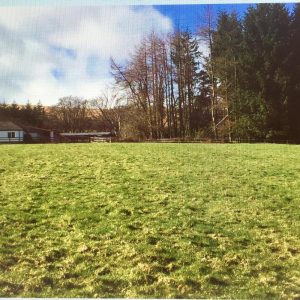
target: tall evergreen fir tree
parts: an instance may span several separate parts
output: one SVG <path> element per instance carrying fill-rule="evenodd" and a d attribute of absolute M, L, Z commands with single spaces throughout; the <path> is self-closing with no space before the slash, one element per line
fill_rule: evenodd
<path fill-rule="evenodd" d="M 288 116 L 290 132 L 290 137 L 295 141 L 300 142 L 300 5 L 298 2 L 295 6 L 292 18 L 290 30 L 290 35 L 291 41 L 290 46 L 289 65 L 289 69 L 290 79 L 288 93 Z"/>
<path fill-rule="evenodd" d="M 243 71 L 243 89 L 257 95 L 256 99 L 260 99 L 265 102 L 259 106 L 266 106 L 266 115 L 261 118 L 266 117 L 266 137 L 272 139 L 281 139 L 287 136 L 288 132 L 287 103 L 287 87 L 288 83 L 287 64 L 289 37 L 289 15 L 286 7 L 282 4 L 259 4 L 255 7 L 249 8 L 244 19 L 244 55 L 242 65 Z"/>
<path fill-rule="evenodd" d="M 240 58 L 242 51 L 242 44 L 243 40 L 242 31 L 242 25 L 235 13 L 229 14 L 222 12 L 218 16 L 217 27 L 213 35 L 213 55 L 215 62 L 215 73 L 219 83 L 218 88 L 219 102 L 222 102 L 219 120 L 219 126 L 225 127 L 225 131 L 226 131 L 230 141 L 232 137 L 232 125 L 237 122 L 238 116 L 239 90 L 240 68 Z"/>

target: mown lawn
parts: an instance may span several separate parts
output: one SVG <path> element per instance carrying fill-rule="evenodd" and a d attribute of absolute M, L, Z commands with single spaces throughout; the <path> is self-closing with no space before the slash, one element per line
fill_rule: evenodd
<path fill-rule="evenodd" d="M 0 296 L 53 297 L 88 297 L 223 298 L 272 299 L 277 298 L 300 299 L 300 146 L 284 145 L 262 145 L 161 144 L 59 144 L 55 145 L 0 145 Z"/>

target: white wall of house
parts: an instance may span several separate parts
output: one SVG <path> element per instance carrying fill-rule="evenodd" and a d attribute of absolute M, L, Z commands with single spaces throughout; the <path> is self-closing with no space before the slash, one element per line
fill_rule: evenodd
<path fill-rule="evenodd" d="M 7 142 L 23 142 L 24 134 L 24 132 L 22 131 L 17 131 L 13 130 L 11 131 L 0 131 L 0 143 Z M 13 137 L 9 138 L 9 136 L 13 136 L 13 134 L 9 134 L 12 133 L 14 133 L 14 138 Z"/>

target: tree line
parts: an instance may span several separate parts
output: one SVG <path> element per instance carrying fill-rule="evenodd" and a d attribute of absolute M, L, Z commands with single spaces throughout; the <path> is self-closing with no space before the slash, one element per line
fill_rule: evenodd
<path fill-rule="evenodd" d="M 0 121 L 12 121 L 22 126 L 36 127 L 36 128 L 53 130 L 61 132 L 79 132 L 99 130 L 107 131 L 111 131 L 114 129 L 105 120 L 100 110 L 94 107 L 95 100 L 90 101 L 77 97 L 70 96 L 59 99 L 57 105 L 51 106 L 43 106 L 40 102 L 34 106 L 29 102 L 25 105 L 19 105 L 15 103 L 7 104 L 4 102 L 0 103 Z"/>
<path fill-rule="evenodd" d="M 0 120 L 5 121 L 13 121 L 21 124 L 39 127 L 44 125 L 45 121 L 46 113 L 45 108 L 40 102 L 36 105 L 31 105 L 29 102 L 25 105 L 19 105 L 15 103 L 9 104 L 2 102 L 0 105 Z"/>
<path fill-rule="evenodd" d="M 226 141 L 241 140 L 266 140 L 277 141 L 288 140 L 300 142 L 300 4 L 295 4 L 291 14 L 284 4 L 259 4 L 249 7 L 241 20 L 235 13 L 221 12 L 215 17 L 209 5 L 195 33 L 178 29 L 163 36 L 152 32 L 142 40 L 125 62 L 120 62 L 115 58 L 111 58 L 111 71 L 115 85 L 99 98 L 90 101 L 75 97 L 61 98 L 56 106 L 45 108 L 41 105 L 33 106 L 29 104 L 20 108 L 16 104 L 8 105 L 0 105 L 0 118 L 11 116 L 21 121 L 62 131 L 88 131 L 92 130 L 115 131 L 119 137 L 127 139 L 147 139 L 176 138 L 189 139 L 198 138 L 221 139 Z"/>
<path fill-rule="evenodd" d="M 215 27 L 212 12 L 209 7 L 204 19 L 200 25 L 197 34 L 192 34 L 188 31 L 177 30 L 163 38 L 153 32 L 138 46 L 126 63 L 118 64 L 113 58 L 111 62 L 112 72 L 117 86 L 127 98 L 127 105 L 136 112 L 130 121 L 136 132 L 142 138 L 156 138 L 171 137 L 192 138 L 199 137 L 230 140 L 237 139 L 260 139 L 281 140 L 285 139 L 300 140 L 300 62 L 299 58 L 300 48 L 300 5 L 296 4 L 291 15 L 284 4 L 259 4 L 248 9 L 243 18 L 239 19 L 236 13 L 219 12 Z M 199 52 L 205 45 L 207 53 Z"/>

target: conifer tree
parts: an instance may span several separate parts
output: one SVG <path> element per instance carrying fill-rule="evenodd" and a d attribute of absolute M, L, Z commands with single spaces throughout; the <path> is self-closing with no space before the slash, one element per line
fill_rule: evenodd
<path fill-rule="evenodd" d="M 286 68 L 287 63 L 289 38 L 288 36 L 289 28 L 289 16 L 286 7 L 282 4 L 260 4 L 255 7 L 250 7 L 247 12 L 244 21 L 244 55 L 242 63 L 243 73 L 244 74 L 242 83 L 244 91 L 248 91 L 256 95 L 256 100 L 260 99 L 265 102 L 261 106 L 266 106 L 266 115 L 261 117 L 266 117 L 267 124 L 266 125 L 267 137 L 274 139 L 280 139 L 286 136 L 288 130 L 287 125 L 287 109 L 286 105 L 287 101 L 287 90 L 288 78 Z"/>
<path fill-rule="evenodd" d="M 290 132 L 290 137 L 294 140 L 300 142 L 300 54 L 299 56 L 300 50 L 300 5 L 298 2 L 295 6 L 292 18 L 290 30 L 290 41 L 291 39 L 290 48 L 289 65 L 290 79 L 288 91 L 288 116 Z"/>

